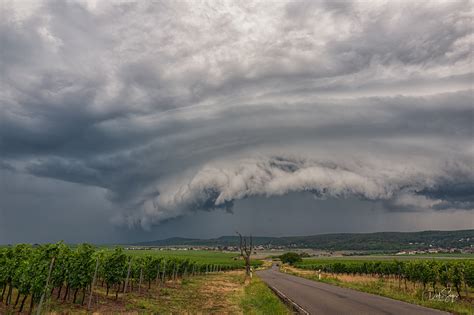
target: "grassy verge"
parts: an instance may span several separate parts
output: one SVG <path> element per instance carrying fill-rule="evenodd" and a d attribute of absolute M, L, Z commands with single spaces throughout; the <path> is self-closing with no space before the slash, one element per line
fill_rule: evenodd
<path fill-rule="evenodd" d="M 285 266 L 281 268 L 282 271 L 291 274 L 309 279 L 343 287 L 349 288 L 368 293 L 379 295 L 398 300 L 446 311 L 456 314 L 474 315 L 474 305 L 467 301 L 457 301 L 453 303 L 421 299 L 421 292 L 413 289 L 408 291 L 399 288 L 397 283 L 388 279 L 373 277 L 342 276 L 331 274 L 322 274 L 320 281 L 317 272 L 299 269 Z"/>
<path fill-rule="evenodd" d="M 281 302 L 279 298 L 257 277 L 254 277 L 251 283 L 247 285 L 244 289 L 244 293 L 240 299 L 240 305 L 245 315 L 246 314 L 274 314 L 276 315 L 291 314 L 291 313 L 285 304 Z"/>

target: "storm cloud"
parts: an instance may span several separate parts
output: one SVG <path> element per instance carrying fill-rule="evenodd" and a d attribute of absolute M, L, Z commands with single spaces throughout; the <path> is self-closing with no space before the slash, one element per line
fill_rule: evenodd
<path fill-rule="evenodd" d="M 110 217 L 114 223 L 145 228 L 198 211 L 220 209 L 231 211 L 236 201 L 262 197 L 277 198 L 288 194 L 309 193 L 316 199 L 354 199 L 382 204 L 385 212 L 430 211 L 464 211 L 472 218 L 474 177 L 473 39 L 473 1 L 387 2 L 293 1 L 289 2 L 181 1 L 125 2 L 82 1 L 4 1 L 0 23 L 0 170 L 20 176 L 33 176 L 38 180 L 59 180 L 104 191 L 116 210 Z"/>

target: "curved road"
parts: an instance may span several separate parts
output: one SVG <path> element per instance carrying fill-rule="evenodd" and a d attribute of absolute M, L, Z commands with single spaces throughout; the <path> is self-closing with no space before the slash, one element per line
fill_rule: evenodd
<path fill-rule="evenodd" d="M 283 295 L 301 308 L 301 313 L 318 314 L 327 314 L 331 315 L 338 314 L 394 314 L 398 315 L 419 314 L 448 314 L 448 313 L 411 304 L 371 294 L 365 293 L 350 289 L 339 287 L 286 274 L 280 272 L 275 265 L 270 269 L 256 272 L 259 277 L 278 293 Z"/>

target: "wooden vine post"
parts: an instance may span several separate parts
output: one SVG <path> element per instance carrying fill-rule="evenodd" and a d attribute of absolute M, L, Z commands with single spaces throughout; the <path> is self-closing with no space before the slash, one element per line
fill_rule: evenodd
<path fill-rule="evenodd" d="M 99 259 L 97 256 L 95 269 L 94 273 L 93 278 L 91 285 L 89 299 L 87 308 L 88 310 L 91 308 L 93 293 L 94 288 L 97 276 L 98 269 L 99 265 Z"/>
<path fill-rule="evenodd" d="M 157 285 L 159 284 L 160 272 L 160 263 L 158 263 L 157 268 L 157 273 L 155 281 L 156 286 Z"/>
<path fill-rule="evenodd" d="M 140 273 L 139 284 L 138 291 L 139 295 L 141 293 L 141 289 L 143 277 L 143 268 L 140 269 Z"/>
<path fill-rule="evenodd" d="M 163 271 L 162 278 L 162 282 L 164 285 L 166 278 L 165 280 L 166 274 L 166 259 L 163 264 Z"/>
<path fill-rule="evenodd" d="M 132 260 L 130 257 L 129 262 L 127 273 L 126 279 L 125 281 L 123 293 L 125 294 L 127 289 L 128 284 L 131 270 L 131 266 Z"/>
<path fill-rule="evenodd" d="M 42 314 L 41 313 L 42 304 L 43 304 L 46 293 L 48 290 L 49 283 L 51 275 L 55 260 L 55 257 L 53 257 L 50 264 L 47 278 L 44 290 L 41 296 L 39 305 L 38 306 L 36 314 L 38 315 Z M 33 300 L 33 297 L 32 298 Z"/>

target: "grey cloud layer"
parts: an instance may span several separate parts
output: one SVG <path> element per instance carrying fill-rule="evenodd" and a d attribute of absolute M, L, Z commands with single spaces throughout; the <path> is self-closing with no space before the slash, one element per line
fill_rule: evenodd
<path fill-rule="evenodd" d="M 118 222 L 148 226 L 198 209 L 231 208 L 233 201 L 253 196 L 275 196 L 297 191 L 310 191 L 318 198 L 359 198 L 383 201 L 390 210 L 473 210 L 473 136 L 472 5 L 471 1 L 385 3 L 312 1 L 244 3 L 226 2 L 186 2 L 120 3 L 47 1 L 43 2 L 6 2 L 0 27 L 1 57 L 0 167 L 107 189 L 109 197 L 119 207 Z"/>

